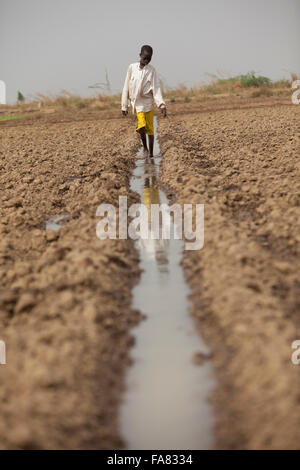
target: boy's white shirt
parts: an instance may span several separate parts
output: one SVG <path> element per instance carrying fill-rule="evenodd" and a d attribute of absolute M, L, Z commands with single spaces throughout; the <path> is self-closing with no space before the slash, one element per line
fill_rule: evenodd
<path fill-rule="evenodd" d="M 129 64 L 122 94 L 122 110 L 127 111 L 129 106 L 132 105 L 132 112 L 134 113 L 136 108 L 136 112 L 148 112 L 154 108 L 154 102 L 158 107 L 165 106 L 160 87 L 160 85 L 156 70 L 151 64 L 145 65 L 141 70 L 139 62 Z"/>

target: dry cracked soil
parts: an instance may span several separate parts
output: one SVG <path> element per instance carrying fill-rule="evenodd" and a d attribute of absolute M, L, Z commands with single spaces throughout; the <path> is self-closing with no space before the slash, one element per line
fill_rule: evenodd
<path fill-rule="evenodd" d="M 102 202 L 118 205 L 118 195 L 127 195 L 130 202 L 138 202 L 138 196 L 129 189 L 129 178 L 134 165 L 138 142 L 132 117 L 122 119 L 116 111 L 91 113 L 82 111 L 74 114 L 37 115 L 17 121 L 4 122 L 0 124 L 1 207 L 0 230 L 0 337 L 7 345 L 7 364 L 0 367 L 0 449 L 120 448 L 123 444 L 118 428 L 118 409 L 124 388 L 125 373 L 130 364 L 131 329 L 143 316 L 131 307 L 133 286 L 138 282 L 140 273 L 138 255 L 132 240 L 99 240 L 96 235 L 96 208 Z M 159 181 L 168 191 L 172 201 L 205 205 L 205 241 L 202 250 L 183 252 L 182 264 L 186 280 L 191 290 L 191 313 L 211 350 L 217 386 L 211 399 L 215 412 L 217 447 L 229 449 L 259 449 L 300 448 L 300 367 L 291 363 L 291 343 L 300 337 L 300 178 L 300 132 L 299 128 L 300 108 L 286 100 L 267 98 L 234 103 L 225 101 L 221 103 L 169 105 L 169 119 L 159 118 L 159 138 L 163 157 Z M 65 224 L 57 231 L 46 229 L 46 221 L 59 214 L 65 214 Z"/>

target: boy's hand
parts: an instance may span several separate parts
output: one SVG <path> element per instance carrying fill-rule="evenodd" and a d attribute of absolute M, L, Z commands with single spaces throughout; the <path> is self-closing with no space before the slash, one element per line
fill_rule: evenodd
<path fill-rule="evenodd" d="M 167 115 L 166 107 L 164 106 L 163 106 L 160 108 L 163 116 L 166 117 Z"/>
<path fill-rule="evenodd" d="M 122 110 L 122 114 L 123 116 L 127 116 L 128 112 L 127 110 Z"/>

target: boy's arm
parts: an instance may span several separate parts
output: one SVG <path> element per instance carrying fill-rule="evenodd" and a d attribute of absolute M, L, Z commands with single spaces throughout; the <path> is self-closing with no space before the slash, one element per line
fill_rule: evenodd
<path fill-rule="evenodd" d="M 153 79 L 152 77 L 153 83 L 152 81 L 153 94 L 154 100 L 157 106 L 163 110 L 165 107 L 166 109 L 166 105 L 163 99 L 158 76 L 156 71 L 154 68 L 153 75 Z"/>
<path fill-rule="evenodd" d="M 122 94 L 122 98 L 121 105 L 122 111 L 128 111 L 128 102 L 129 88 L 129 84 L 131 73 L 131 66 L 129 65 L 126 76 L 123 88 Z"/>

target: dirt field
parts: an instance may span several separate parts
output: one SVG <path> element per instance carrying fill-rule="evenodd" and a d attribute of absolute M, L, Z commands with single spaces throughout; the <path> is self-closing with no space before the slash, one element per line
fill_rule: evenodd
<path fill-rule="evenodd" d="M 96 207 L 102 202 L 118 203 L 118 194 L 128 194 L 128 180 L 134 161 L 136 137 L 124 120 L 105 120 L 92 117 L 51 116 L 38 120 L 25 120 L 8 123 L 0 127 L 1 151 L 1 209 L 0 274 L 1 278 L 0 307 L 0 338 L 7 343 L 7 365 L 0 368 L 0 399 L 1 403 L 0 448 L 113 448 L 121 445 L 117 432 L 117 406 L 123 385 L 122 380 L 128 361 L 128 352 L 131 341 L 128 328 L 138 320 L 138 313 L 131 310 L 131 288 L 139 277 L 138 260 L 132 242 L 114 240 L 100 241 L 96 236 Z M 68 212 L 70 221 L 58 232 L 43 229 L 48 216 Z"/>
<path fill-rule="evenodd" d="M 274 448 L 300 448 L 300 369 L 291 362 L 291 341 L 300 338 L 300 282 L 299 278 L 300 262 L 300 131 L 299 126 L 300 108 L 290 103 L 271 105 L 269 101 L 262 106 L 249 103 L 240 109 L 233 109 L 229 106 L 191 113 L 173 113 L 169 120 L 160 122 L 160 141 L 163 154 L 161 181 L 175 190 L 178 203 L 205 203 L 205 244 L 201 251 L 185 252 L 183 263 L 185 274 L 192 291 L 192 313 L 197 319 L 202 332 L 213 351 L 213 359 L 218 385 L 213 401 L 217 420 L 216 431 L 219 448 L 269 449 Z"/>
<path fill-rule="evenodd" d="M 120 118 L 120 112 L 113 111 L 109 114 L 79 112 L 73 115 L 51 115 L 0 124 L 1 181 L 0 302 L 0 338 L 7 344 L 7 365 L 0 368 L 0 448 L 119 448 L 122 444 L 118 431 L 117 415 L 131 343 L 130 329 L 140 318 L 139 313 L 131 309 L 131 291 L 139 276 L 138 257 L 131 240 L 100 241 L 96 236 L 96 208 L 102 201 L 117 204 L 119 195 L 129 195 L 132 202 L 137 198 L 128 188 L 129 176 L 134 164 L 137 141 L 132 121 Z M 178 203 L 205 203 L 205 244 L 202 251 L 184 252 L 183 265 L 187 281 L 192 290 L 192 311 L 212 352 L 218 387 L 212 400 L 215 407 L 218 448 L 300 448 L 300 367 L 291 363 L 291 341 L 300 338 L 300 279 L 300 161 L 299 106 L 269 98 L 264 100 L 249 100 L 242 103 L 222 102 L 169 105 L 170 119 L 159 118 L 160 143 L 163 154 L 161 182 L 169 188 Z M 68 213 L 68 223 L 57 232 L 45 229 L 45 221 L 54 214 Z"/>

